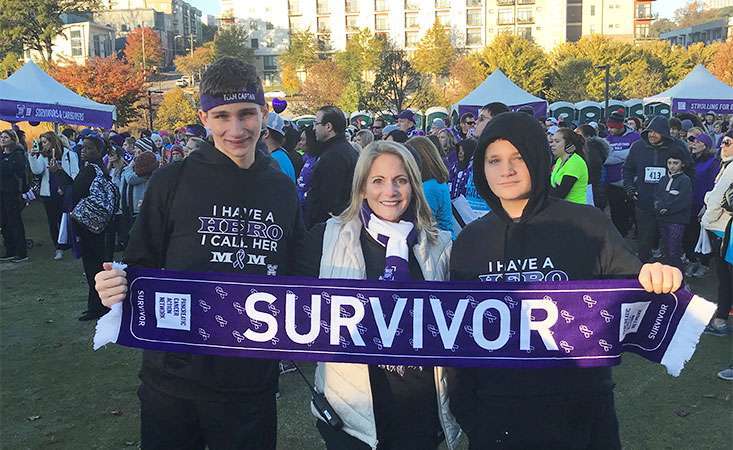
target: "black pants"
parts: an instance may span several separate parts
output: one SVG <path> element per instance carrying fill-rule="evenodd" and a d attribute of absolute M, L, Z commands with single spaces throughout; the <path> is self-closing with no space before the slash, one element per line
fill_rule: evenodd
<path fill-rule="evenodd" d="M 650 262 L 652 249 L 655 248 L 658 240 L 658 226 L 655 213 L 653 210 L 645 210 L 640 208 L 636 208 L 636 214 L 637 226 L 639 234 L 638 239 L 638 255 L 642 263 Z"/>
<path fill-rule="evenodd" d="M 107 230 L 97 234 L 87 230 L 78 224 L 74 224 L 79 240 L 82 261 L 84 270 L 88 285 L 88 301 L 87 312 L 91 314 L 104 314 L 109 310 L 101 303 L 101 299 L 96 291 L 94 278 L 97 273 L 101 271 L 103 262 L 112 260 L 112 253 L 107 247 Z"/>
<path fill-rule="evenodd" d="M 14 256 L 23 258 L 27 256 L 26 238 L 24 226 L 21 214 L 23 206 L 23 201 L 19 193 L 2 192 L 0 195 L 0 227 L 2 227 L 2 235 L 6 253 L 4 256 Z"/>
<path fill-rule="evenodd" d="M 606 185 L 606 197 L 610 211 L 612 221 L 618 230 L 620 234 L 624 237 L 628 234 L 632 227 L 634 218 L 634 207 L 633 202 L 622 188 L 614 185 Z"/>
<path fill-rule="evenodd" d="M 599 209 L 604 210 L 607 204 L 606 185 L 600 183 L 592 184 L 593 197 L 594 205 Z"/>
<path fill-rule="evenodd" d="M 277 418 L 275 398 L 272 393 L 255 395 L 245 401 L 221 402 L 175 398 L 142 384 L 137 392 L 141 403 L 141 450 L 203 450 L 207 448 L 211 450 L 276 450 Z"/>
<path fill-rule="evenodd" d="M 733 266 L 724 260 L 720 253 L 721 239 L 718 237 L 712 237 L 711 242 L 712 254 L 714 259 L 718 283 L 718 287 L 717 291 L 718 297 L 715 318 L 727 320 L 732 305 L 733 295 Z"/>
<path fill-rule="evenodd" d="M 49 197 L 42 197 L 43 202 L 46 213 L 51 241 L 56 249 L 65 249 L 69 246 L 58 244 L 58 240 L 63 210 L 63 198 L 59 196 L 51 196 Z"/>
<path fill-rule="evenodd" d="M 481 411 L 476 411 L 476 416 L 481 418 L 469 429 L 463 428 L 469 439 L 469 450 L 510 449 L 557 449 L 612 450 L 621 448 L 614 402 L 612 393 L 606 394 L 593 394 L 574 399 L 567 399 L 552 397 L 510 398 L 497 398 L 498 401 L 485 404 Z"/>

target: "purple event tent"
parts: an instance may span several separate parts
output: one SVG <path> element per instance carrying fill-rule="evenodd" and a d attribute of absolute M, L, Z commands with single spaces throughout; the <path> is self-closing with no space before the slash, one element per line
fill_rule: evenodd
<path fill-rule="evenodd" d="M 480 107 L 491 102 L 501 102 L 505 104 L 512 110 L 516 110 L 523 106 L 527 105 L 533 107 L 536 117 L 546 116 L 547 112 L 547 101 L 531 94 L 521 88 L 511 81 L 501 70 L 497 69 L 490 75 L 475 89 L 453 106 L 453 110 L 458 110 L 459 116 L 466 112 L 470 112 L 477 116 Z"/>
<path fill-rule="evenodd" d="M 733 114 L 733 88 L 718 79 L 702 65 L 697 65 L 684 79 L 666 91 L 643 100 L 644 105 L 657 102 L 671 105 L 673 113 L 681 112 L 704 113 L 711 111 L 721 114 Z"/>
<path fill-rule="evenodd" d="M 51 77 L 34 63 L 30 61 L 7 79 L 0 81 L 0 119 L 11 122 L 27 121 L 32 122 L 53 122 L 67 124 L 91 126 L 110 129 L 116 117 L 116 106 L 99 103 L 78 95 Z"/>

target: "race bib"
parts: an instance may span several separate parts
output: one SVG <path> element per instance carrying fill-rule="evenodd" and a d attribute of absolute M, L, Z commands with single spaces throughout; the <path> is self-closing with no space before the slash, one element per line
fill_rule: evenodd
<path fill-rule="evenodd" d="M 666 169 L 659 167 L 645 167 L 645 174 L 644 183 L 653 183 L 655 184 L 659 182 L 662 177 L 666 175 Z"/>

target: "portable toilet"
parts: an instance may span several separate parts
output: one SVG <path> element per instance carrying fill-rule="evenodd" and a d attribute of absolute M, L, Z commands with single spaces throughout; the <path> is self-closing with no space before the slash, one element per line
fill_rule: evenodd
<path fill-rule="evenodd" d="M 647 117 L 653 117 L 659 115 L 666 116 L 664 117 L 669 117 L 671 112 L 670 110 L 670 106 L 664 103 L 658 102 L 652 102 L 644 105 L 644 112 Z"/>
<path fill-rule="evenodd" d="M 568 102 L 564 101 L 558 101 L 549 105 L 550 115 L 555 118 L 559 120 L 564 120 L 568 119 L 572 121 L 576 120 L 576 112 L 573 103 Z"/>
<path fill-rule="evenodd" d="M 424 130 L 425 128 L 425 116 L 423 112 L 418 110 L 410 109 L 414 112 L 415 116 L 415 125 L 416 129 L 420 130 Z"/>
<path fill-rule="evenodd" d="M 450 116 L 450 123 L 449 125 L 453 126 L 458 125 L 460 117 L 459 116 L 458 110 L 459 109 L 455 108 L 451 111 Z"/>
<path fill-rule="evenodd" d="M 349 119 L 349 123 L 359 129 L 363 129 L 368 128 L 372 125 L 373 119 L 370 113 L 366 111 L 356 111 L 351 114 Z"/>
<path fill-rule="evenodd" d="M 307 126 L 307 127 L 311 127 L 315 121 L 316 120 L 316 116 L 312 115 L 302 115 L 297 117 L 292 120 L 299 128 Z"/>
<path fill-rule="evenodd" d="M 602 103 L 588 100 L 575 103 L 574 107 L 577 112 L 577 119 L 579 123 L 583 124 L 588 123 L 592 121 L 598 122 L 601 118 L 603 107 Z"/>
<path fill-rule="evenodd" d="M 642 101 L 639 99 L 631 99 L 624 102 L 626 109 L 627 117 L 635 117 L 640 118 L 644 116 L 644 109 Z"/>
<path fill-rule="evenodd" d="M 393 112 L 387 110 L 383 111 L 382 111 L 375 115 L 375 117 L 383 119 L 387 125 L 390 124 L 395 124 L 396 122 L 396 116 Z"/>
<path fill-rule="evenodd" d="M 430 131 L 434 119 L 439 118 L 445 122 L 447 127 L 451 127 L 448 118 L 449 113 L 447 109 L 443 107 L 430 107 L 425 111 L 426 131 Z"/>

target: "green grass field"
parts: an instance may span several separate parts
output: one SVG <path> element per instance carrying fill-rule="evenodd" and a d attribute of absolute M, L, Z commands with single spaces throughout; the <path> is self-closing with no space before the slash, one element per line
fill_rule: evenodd
<path fill-rule="evenodd" d="M 67 252 L 62 262 L 50 260 L 53 253 L 42 205 L 36 203 L 24 212 L 28 237 L 36 241 L 29 262 L 18 264 L 0 263 L 0 447 L 4 449 L 110 449 L 137 448 L 139 444 L 137 386 L 141 352 L 112 345 L 95 353 L 91 347 L 94 323 L 75 320 L 86 307 L 86 286 L 80 263 Z M 716 373 L 732 361 L 731 339 L 704 335 L 695 355 L 679 378 L 668 376 L 663 367 L 630 355 L 625 356 L 623 364 L 615 369 L 616 401 L 624 447 L 630 449 L 733 449 L 733 413 L 731 398 L 733 384 L 716 379 Z M 281 398 L 279 402 L 279 448 L 305 450 L 323 448 L 308 407 L 309 394 L 296 373 L 281 377 Z M 692 285 L 692 290 L 715 302 L 715 280 L 709 276 Z M 313 374 L 313 364 L 303 364 L 309 376 Z"/>

